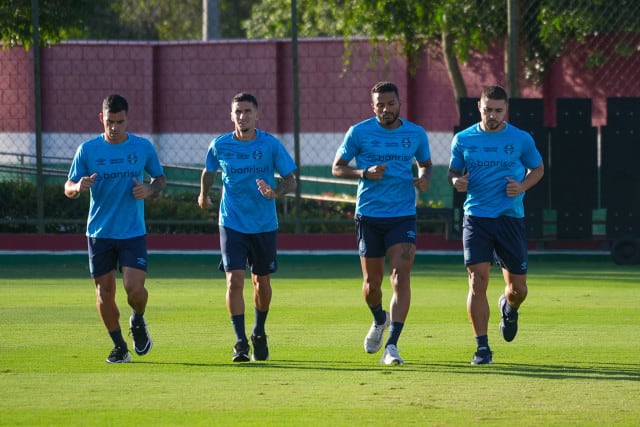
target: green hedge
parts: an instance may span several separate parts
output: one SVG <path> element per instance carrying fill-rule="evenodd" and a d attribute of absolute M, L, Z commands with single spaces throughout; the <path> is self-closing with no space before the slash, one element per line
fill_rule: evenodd
<path fill-rule="evenodd" d="M 217 233 L 219 191 L 212 190 L 213 207 L 208 210 L 201 210 L 197 204 L 198 190 L 188 189 L 177 192 L 164 191 L 159 197 L 146 200 L 145 214 L 148 232 L 162 234 L 193 233 Z M 303 199 L 297 204 L 293 197 L 278 200 L 277 207 L 281 233 L 354 233 L 353 219 L 355 207 L 354 203 Z M 38 229 L 37 200 L 37 188 L 33 182 L 0 182 L 0 233 L 36 233 Z M 86 220 L 89 203 L 89 193 L 82 193 L 79 198 L 71 200 L 64 195 L 62 183 L 44 183 L 44 225 L 46 233 L 84 233 L 86 229 Z M 444 225 L 426 221 L 420 215 L 418 227 L 420 232 L 444 232 Z M 299 215 L 294 214 L 299 208 Z"/>
<path fill-rule="evenodd" d="M 201 210 L 197 204 L 198 191 L 193 190 L 186 190 L 179 192 L 164 192 L 157 198 L 147 200 L 145 208 L 148 233 L 217 233 L 218 207 L 219 193 L 212 193 L 213 207 L 209 210 Z M 297 223 L 293 214 L 295 207 L 295 201 L 289 198 L 285 201 L 279 201 L 277 205 L 282 232 L 297 231 L 296 223 L 302 227 L 301 232 L 338 232 L 353 231 L 352 221 L 354 205 L 350 203 L 341 203 L 304 200 L 300 200 L 300 224 Z M 37 197 L 36 184 L 29 182 L 0 182 L 0 233 L 37 233 Z M 71 200 L 64 196 L 63 185 L 47 183 L 44 187 L 44 213 L 46 233 L 84 233 L 86 228 L 86 220 L 89 203 L 89 193 L 82 193 L 79 198 Z"/>

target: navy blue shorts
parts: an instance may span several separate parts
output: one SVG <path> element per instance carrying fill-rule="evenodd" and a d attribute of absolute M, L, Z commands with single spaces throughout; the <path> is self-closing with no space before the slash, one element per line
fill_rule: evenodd
<path fill-rule="evenodd" d="M 146 237 L 145 235 L 128 239 L 88 238 L 89 269 L 92 277 L 98 277 L 118 268 L 120 271 L 123 266 L 134 268 L 147 272 L 147 250 Z"/>
<path fill-rule="evenodd" d="M 523 275 L 527 274 L 527 257 L 528 251 L 524 218 L 517 218 L 506 216 L 495 218 L 487 218 L 464 215 L 463 222 L 463 245 L 465 266 L 495 260 L 496 264 L 514 274 Z"/>
<path fill-rule="evenodd" d="M 254 275 L 265 276 L 277 271 L 277 231 L 252 234 L 245 234 L 232 229 L 219 226 L 221 254 L 222 258 L 219 267 L 221 271 L 228 272 L 234 270 L 244 270 L 248 267 Z"/>
<path fill-rule="evenodd" d="M 355 220 L 359 255 L 368 258 L 377 258 L 385 256 L 388 248 L 396 244 L 405 243 L 416 244 L 417 229 L 415 216 L 410 216 L 383 218 L 378 218 L 356 215 Z"/>

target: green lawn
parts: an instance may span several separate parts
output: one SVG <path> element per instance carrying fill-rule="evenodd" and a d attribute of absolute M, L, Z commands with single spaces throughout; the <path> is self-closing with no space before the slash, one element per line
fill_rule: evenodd
<path fill-rule="evenodd" d="M 273 278 L 274 294 L 267 326 L 272 360 L 234 365 L 230 359 L 234 337 L 224 303 L 224 277 L 217 269 L 217 255 L 151 255 L 148 283 L 150 294 L 147 319 L 155 347 L 146 357 L 133 356 L 133 363 L 121 365 L 103 363 L 112 346 L 95 310 L 95 297 L 84 255 L 0 255 L 0 425 L 95 426 L 168 426 L 253 425 L 257 426 L 452 425 L 637 425 L 640 415 L 640 273 L 638 266 L 615 266 L 607 256 L 530 256 L 529 297 L 520 311 L 520 330 L 514 343 L 503 342 L 498 333 L 497 300 L 502 288 L 501 274 L 495 269 L 490 287 L 493 313 L 489 337 L 494 354 L 494 365 L 470 366 L 475 346 L 466 314 L 466 275 L 460 256 L 418 255 L 414 271 L 412 308 L 399 345 L 406 364 L 392 368 L 378 363 L 381 354 L 367 355 L 361 345 L 372 319 L 362 300 L 359 264 L 356 255 L 326 256 L 280 255 L 280 270 Z M 118 297 L 124 324 L 129 314 L 120 285 Z M 389 285 L 384 283 L 384 306 L 388 308 Z M 253 321 L 253 310 L 248 310 L 248 329 Z"/>

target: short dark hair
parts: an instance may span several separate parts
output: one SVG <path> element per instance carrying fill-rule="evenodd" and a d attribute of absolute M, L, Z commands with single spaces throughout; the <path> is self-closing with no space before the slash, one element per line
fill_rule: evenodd
<path fill-rule="evenodd" d="M 397 87 L 394 83 L 387 81 L 383 81 L 376 83 L 371 90 L 371 94 L 378 93 L 382 93 L 393 92 L 399 99 L 399 92 Z"/>
<path fill-rule="evenodd" d="M 504 88 L 500 86 L 496 85 L 492 85 L 485 88 L 482 92 L 482 97 L 493 100 L 503 100 L 508 103 L 508 96 Z"/>
<path fill-rule="evenodd" d="M 102 107 L 102 111 L 113 113 L 117 113 L 123 111 L 128 113 L 128 103 L 126 99 L 122 96 L 117 94 L 112 94 L 104 99 Z"/>
<path fill-rule="evenodd" d="M 253 94 L 245 92 L 242 92 L 235 95 L 232 100 L 232 105 L 233 103 L 242 102 L 251 102 L 257 110 L 258 108 L 258 103 L 256 98 Z"/>

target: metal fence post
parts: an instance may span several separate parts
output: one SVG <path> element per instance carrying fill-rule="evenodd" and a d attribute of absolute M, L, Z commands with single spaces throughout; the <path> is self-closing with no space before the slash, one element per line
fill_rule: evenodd
<path fill-rule="evenodd" d="M 42 235 L 45 231 L 44 220 L 44 186 L 43 163 L 42 130 L 41 93 L 40 56 L 39 17 L 38 0 L 32 0 L 32 15 L 33 37 L 32 43 L 33 53 L 34 101 L 35 134 L 36 150 L 36 187 L 37 209 L 37 232 Z"/>

